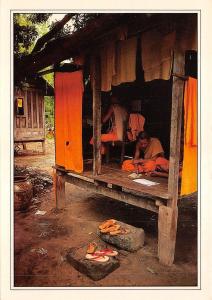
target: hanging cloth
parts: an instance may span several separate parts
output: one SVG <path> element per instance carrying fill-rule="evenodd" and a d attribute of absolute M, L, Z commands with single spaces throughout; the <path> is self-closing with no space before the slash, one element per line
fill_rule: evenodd
<path fill-rule="evenodd" d="M 68 170 L 72 170 L 81 173 L 83 170 L 82 141 L 82 107 L 83 85 L 83 76 L 82 71 L 78 71 L 70 73 L 64 72 L 65 73 L 59 72 L 55 73 L 55 126 L 56 136 L 55 134 L 56 142 L 56 164 L 64 167 Z"/>
<path fill-rule="evenodd" d="M 135 37 L 130 39 L 126 40 L 119 41 L 117 44 L 116 61 L 116 73 L 113 77 L 112 81 L 112 85 L 116 86 L 122 83 L 131 82 L 135 81 L 136 77 L 136 62 L 137 42 L 137 38 Z"/>
<path fill-rule="evenodd" d="M 138 113 L 131 113 L 129 117 L 129 126 L 128 126 L 130 131 L 128 135 L 128 139 L 132 141 L 136 140 L 136 139 L 138 135 L 141 131 L 145 131 L 144 130 L 145 117 Z"/>
<path fill-rule="evenodd" d="M 189 77 L 189 78 L 185 85 L 184 100 L 184 153 L 182 174 L 181 195 L 185 195 L 190 194 L 197 191 L 197 132 L 198 128 L 197 121 L 197 80 L 193 78 Z"/>
<path fill-rule="evenodd" d="M 124 132 L 125 134 L 124 130 L 126 130 L 126 124 L 128 116 L 128 114 L 125 108 L 117 104 L 114 104 L 113 107 L 114 114 L 115 124 L 118 140 L 122 141 L 123 140 Z"/>
<path fill-rule="evenodd" d="M 175 41 L 176 36 L 175 31 L 165 35 L 160 31 L 155 29 L 150 31 L 149 31 L 142 34 L 141 44 L 142 54 L 142 62 L 144 74 L 145 81 L 151 81 L 157 79 L 169 80 L 171 75 L 173 56 L 173 52 Z"/>
<path fill-rule="evenodd" d="M 101 91 L 105 91 L 106 92 L 111 90 L 112 78 L 113 75 L 115 75 L 115 41 L 110 41 L 112 42 L 109 42 L 103 46 L 100 53 L 101 65 Z"/>

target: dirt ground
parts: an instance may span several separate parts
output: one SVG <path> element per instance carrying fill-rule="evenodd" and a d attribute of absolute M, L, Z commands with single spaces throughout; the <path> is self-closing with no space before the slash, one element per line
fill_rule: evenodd
<path fill-rule="evenodd" d="M 197 286 L 197 211 L 195 202 L 183 203 L 179 210 L 179 218 L 175 262 L 173 266 L 167 267 L 160 264 L 157 257 L 157 215 L 138 208 L 87 192 L 70 184 L 66 184 L 67 205 L 64 210 L 56 211 L 54 192 L 51 179 L 54 162 L 54 140 L 48 140 L 46 155 L 38 154 L 32 150 L 41 151 L 41 146 L 37 144 L 27 145 L 28 154 L 15 156 L 15 165 L 19 171 L 24 170 L 31 174 L 31 178 L 37 173 L 41 179 L 37 189 L 28 210 L 24 212 L 15 212 L 14 236 L 15 240 L 15 263 L 14 267 L 15 273 L 15 286 L 20 287 L 105 287 L 137 286 L 141 287 L 168 286 Z M 95 282 L 74 269 L 66 260 L 66 253 L 69 248 L 83 246 L 96 239 L 96 229 L 98 224 L 108 218 L 113 218 L 138 227 L 142 227 L 145 231 L 145 246 L 135 253 L 122 252 L 119 257 L 120 261 L 120 267 L 103 279 Z M 46 211 L 45 215 L 34 215 L 37 210 Z"/>

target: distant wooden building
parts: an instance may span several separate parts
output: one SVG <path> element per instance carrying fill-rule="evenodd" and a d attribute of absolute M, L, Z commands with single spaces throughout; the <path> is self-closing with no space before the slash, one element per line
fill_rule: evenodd
<path fill-rule="evenodd" d="M 45 116 L 44 97 L 45 93 L 44 86 L 45 82 L 41 79 L 36 82 L 19 84 L 14 87 L 14 143 L 22 143 L 25 149 L 26 143 L 33 142 L 41 142 L 42 144 L 43 152 L 45 152 Z M 47 94 L 49 94 L 49 85 Z"/>

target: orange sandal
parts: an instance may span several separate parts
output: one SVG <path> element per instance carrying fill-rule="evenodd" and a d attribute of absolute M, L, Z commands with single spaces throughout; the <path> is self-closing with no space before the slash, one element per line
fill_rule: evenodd
<path fill-rule="evenodd" d="M 108 248 L 104 249 L 103 249 L 95 252 L 94 255 L 101 255 L 106 256 L 104 255 L 109 256 L 117 256 L 118 254 L 118 252 L 114 250 L 110 249 L 106 249 Z"/>
<path fill-rule="evenodd" d="M 101 255 L 90 254 L 86 254 L 85 258 L 89 260 L 100 262 L 106 262 L 110 259 L 108 258 L 110 257 L 102 255 L 100 256 Z"/>
<path fill-rule="evenodd" d="M 99 225 L 99 228 L 100 230 L 105 229 L 109 227 L 114 225 L 116 222 L 116 220 L 112 219 L 110 219 L 106 221 Z"/>
<path fill-rule="evenodd" d="M 94 253 L 97 248 L 97 244 L 94 242 L 89 244 L 87 249 L 87 253 L 90 254 Z"/>

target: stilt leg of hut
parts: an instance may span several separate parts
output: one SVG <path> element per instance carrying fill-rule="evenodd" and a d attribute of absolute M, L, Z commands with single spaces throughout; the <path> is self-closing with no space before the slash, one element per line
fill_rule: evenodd
<path fill-rule="evenodd" d="M 26 145 L 26 143 L 23 143 L 23 150 L 27 150 Z"/>
<path fill-rule="evenodd" d="M 161 206 L 159 207 L 158 228 L 158 233 L 159 231 L 158 240 L 158 253 L 159 259 L 162 264 L 170 266 L 174 262 L 175 246 L 176 241 L 177 221 L 178 212 L 177 208 L 175 209 L 171 209 L 173 208 L 165 206 Z"/>
<path fill-rule="evenodd" d="M 93 174 L 96 175 L 101 174 L 101 150 L 100 152 L 101 146 L 101 79 L 100 64 L 100 60 L 98 56 L 96 56 L 92 58 L 93 68 L 93 142 Z"/>
<path fill-rule="evenodd" d="M 66 201 L 65 200 L 65 176 L 60 171 L 56 170 L 56 180 L 55 184 L 56 194 L 56 208 L 59 209 L 64 208 L 65 206 Z"/>
<path fill-rule="evenodd" d="M 182 109 L 183 103 L 184 81 L 183 79 L 177 76 L 173 76 L 172 97 L 171 129 L 170 142 L 169 174 L 168 183 L 168 192 L 169 198 L 167 206 L 160 206 L 159 210 L 158 225 L 158 254 L 160 262 L 166 265 L 171 265 L 174 261 L 176 238 L 177 228 L 178 208 L 177 204 L 178 200 L 178 189 L 180 148 L 181 132 Z M 175 49 L 174 58 L 173 73 L 184 75 L 184 54 L 178 47 Z"/>
<path fill-rule="evenodd" d="M 45 140 L 43 141 L 42 142 L 42 146 L 43 154 L 47 153 L 46 152 L 45 144 Z"/>

